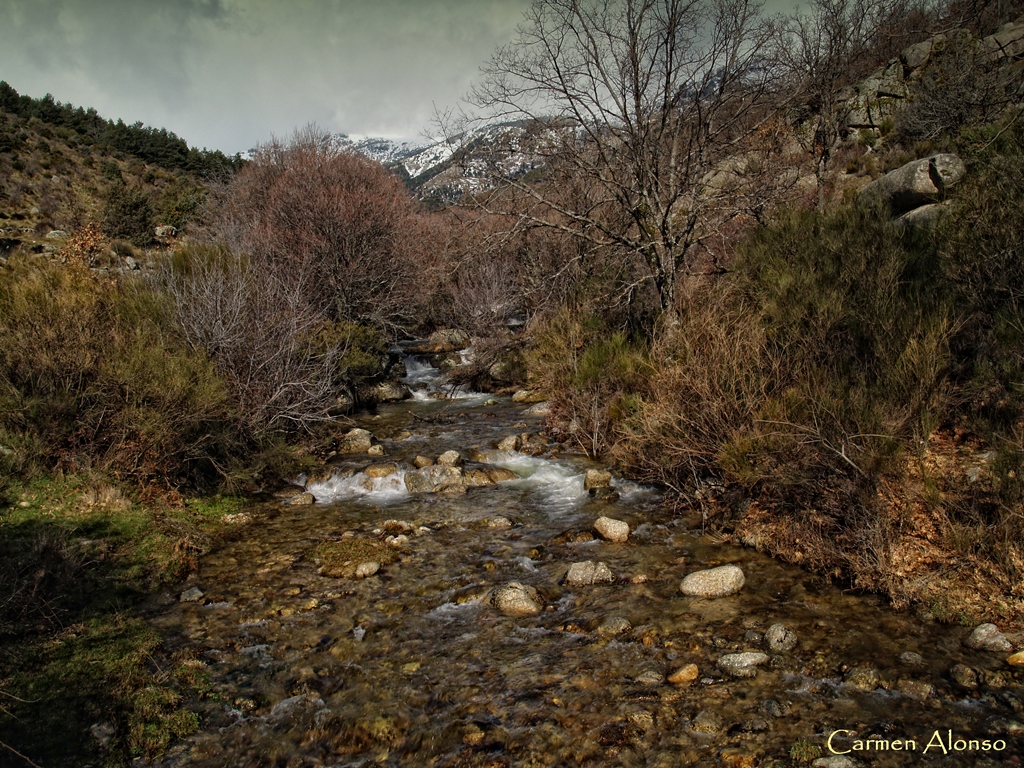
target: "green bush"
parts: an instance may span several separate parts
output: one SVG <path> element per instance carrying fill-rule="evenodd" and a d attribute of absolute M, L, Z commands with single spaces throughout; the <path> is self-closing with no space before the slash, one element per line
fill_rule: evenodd
<path fill-rule="evenodd" d="M 626 414 L 634 412 L 639 406 L 652 370 L 648 345 L 640 339 L 631 338 L 621 331 L 608 328 L 603 320 L 590 316 L 583 317 L 566 307 L 537 331 L 533 348 L 526 354 L 526 368 L 538 387 L 551 394 L 558 427 L 590 454 L 596 455 L 607 450 L 614 443 L 616 426 Z"/>
<path fill-rule="evenodd" d="M 93 466 L 134 482 L 199 483 L 219 477 L 238 461 L 242 449 L 225 386 L 204 354 L 192 351 L 176 340 L 168 299 L 139 284 L 112 285 L 81 268 L 33 265 L 17 262 L 0 285 L 0 442 L 9 446 L 23 470 Z"/>
<path fill-rule="evenodd" d="M 205 200 L 206 195 L 204 189 L 184 179 L 180 179 L 166 187 L 160 198 L 160 223 L 180 229 L 184 227 L 197 213 Z"/>
<path fill-rule="evenodd" d="M 114 184 L 110 189 L 102 214 L 102 230 L 110 238 L 127 240 L 141 248 L 152 242 L 154 213 L 151 203 L 144 193 L 133 187 L 118 184 Z"/>

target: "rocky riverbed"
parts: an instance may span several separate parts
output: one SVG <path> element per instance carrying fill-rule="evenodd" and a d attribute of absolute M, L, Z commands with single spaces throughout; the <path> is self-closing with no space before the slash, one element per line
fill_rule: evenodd
<path fill-rule="evenodd" d="M 1022 764 L 1024 680 L 1012 654 L 1022 641 L 991 628 L 951 627 L 887 609 L 878 599 L 848 594 L 786 564 L 700 536 L 663 505 L 659 492 L 612 477 L 591 461 L 543 438 L 541 417 L 527 413 L 528 406 L 481 395 L 451 399 L 423 398 L 383 408 L 342 440 L 328 467 L 248 510 L 239 538 L 206 558 L 181 588 L 154 599 L 147 616 L 172 647 L 192 650 L 210 678 L 211 695 L 197 704 L 203 729 L 175 746 L 158 766 L 401 766 L 722 765 L 1004 765 Z"/>

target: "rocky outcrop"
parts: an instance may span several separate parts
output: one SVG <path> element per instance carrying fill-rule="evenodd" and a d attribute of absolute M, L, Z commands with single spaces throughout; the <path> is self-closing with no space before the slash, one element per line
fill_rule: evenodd
<path fill-rule="evenodd" d="M 897 57 L 853 87 L 843 101 L 846 114 L 845 124 L 848 129 L 879 129 L 886 120 L 894 118 L 896 114 L 908 101 L 914 82 L 926 74 L 937 52 L 943 50 L 956 36 L 971 36 L 964 30 L 954 30 L 947 34 L 939 35 L 908 47 Z M 980 40 L 976 47 L 989 64 L 1000 66 L 1024 58 L 1024 22 L 1019 20 L 1004 25 L 995 33 Z"/>
<path fill-rule="evenodd" d="M 876 180 L 862 189 L 857 197 L 860 205 L 872 205 L 879 203 L 886 205 L 895 217 L 923 206 L 939 202 L 946 197 L 947 191 L 963 179 L 966 174 L 965 165 L 958 156 L 950 154 L 938 154 L 930 157 L 912 161 Z"/>

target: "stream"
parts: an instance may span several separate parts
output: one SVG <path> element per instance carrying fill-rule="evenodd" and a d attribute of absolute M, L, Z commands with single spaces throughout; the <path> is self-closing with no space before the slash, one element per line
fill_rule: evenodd
<path fill-rule="evenodd" d="M 1022 765 L 1023 678 L 1004 653 L 968 649 L 963 642 L 972 628 L 952 627 L 889 609 L 880 598 L 849 594 L 795 567 L 703 537 L 670 511 L 658 491 L 613 478 L 611 490 L 585 491 L 584 474 L 599 465 L 540 436 L 544 418 L 505 398 L 469 393 L 447 398 L 434 369 L 410 359 L 408 380 L 417 397 L 357 419 L 383 448 L 384 456 L 343 455 L 315 478 L 300 478 L 317 503 L 298 506 L 281 497 L 252 505 L 236 538 L 207 556 L 179 590 L 154 597 L 145 614 L 172 650 L 191 650 L 210 676 L 212 694 L 197 705 L 202 727 L 151 766 L 721 766 L 818 765 Z M 480 486 L 410 494 L 405 477 L 418 455 L 436 459 L 449 449 L 460 452 L 464 476 L 491 474 Z M 719 598 L 688 597 L 679 590 L 684 575 L 727 563 L 741 567 L 746 579 L 739 593 Z M 540 611 L 507 616 L 496 594 L 512 582 L 534 597 Z M 613 580 L 587 584 L 565 579 L 572 563 L 604 563 Z M 626 542 L 605 541 L 592 529 L 599 516 L 629 523 Z M 523 450 L 496 450 L 499 440 L 523 433 L 529 440 Z M 729 666 L 727 656 L 743 652 L 761 653 L 753 667 Z"/>

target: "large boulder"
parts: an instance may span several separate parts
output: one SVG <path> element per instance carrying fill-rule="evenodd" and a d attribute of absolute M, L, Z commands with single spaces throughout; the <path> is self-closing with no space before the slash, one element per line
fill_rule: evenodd
<path fill-rule="evenodd" d="M 930 157 L 912 161 L 878 179 L 865 187 L 859 193 L 858 202 L 863 205 L 873 205 L 880 202 L 888 206 L 893 215 L 897 216 L 925 205 L 938 202 L 945 198 L 948 190 L 964 178 L 966 171 L 964 163 L 958 156 L 951 154 L 938 154 Z"/>
<path fill-rule="evenodd" d="M 1024 56 L 1024 20 L 1005 24 L 994 34 L 983 39 L 982 44 L 988 55 L 994 59 L 1015 59 Z"/>
<path fill-rule="evenodd" d="M 385 381 L 361 387 L 358 392 L 359 400 L 369 403 L 378 403 L 399 402 L 411 398 L 412 394 L 407 387 L 397 382 L 389 381 Z"/>
<path fill-rule="evenodd" d="M 734 565 L 725 565 L 715 568 L 694 572 L 686 576 L 680 584 L 680 590 L 686 595 L 695 597 L 712 598 L 722 597 L 734 594 L 741 589 L 745 581 L 745 576 L 741 568 Z"/>

